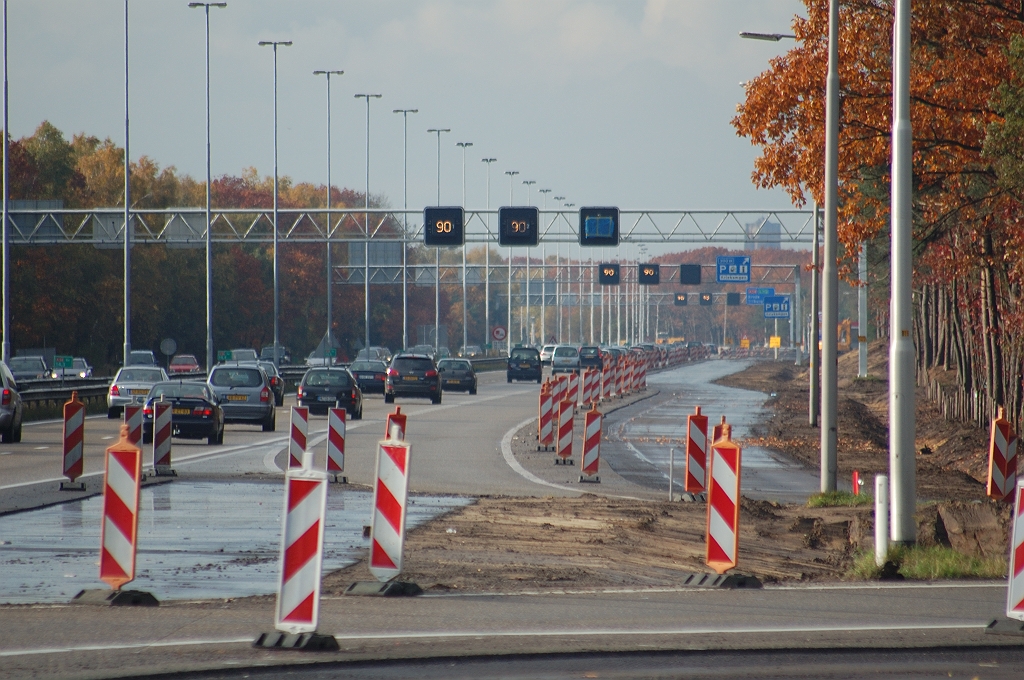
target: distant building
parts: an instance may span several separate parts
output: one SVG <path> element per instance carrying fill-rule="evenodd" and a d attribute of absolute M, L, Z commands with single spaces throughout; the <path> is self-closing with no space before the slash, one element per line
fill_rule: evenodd
<path fill-rule="evenodd" d="M 777 250 L 781 248 L 781 224 L 770 221 L 758 221 L 744 225 L 745 237 L 744 246 L 744 250 L 748 251 L 764 249 L 770 249 Z"/>

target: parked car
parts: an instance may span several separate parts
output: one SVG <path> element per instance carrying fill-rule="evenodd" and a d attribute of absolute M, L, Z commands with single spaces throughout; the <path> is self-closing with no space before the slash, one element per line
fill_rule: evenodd
<path fill-rule="evenodd" d="M 555 345 L 544 345 L 540 351 L 540 355 L 542 364 L 546 365 L 550 365 L 552 357 L 555 347 Z"/>
<path fill-rule="evenodd" d="M 171 402 L 171 422 L 172 436 L 189 439 L 199 439 L 206 438 L 209 445 L 223 444 L 225 419 L 223 410 L 207 384 L 202 382 L 178 380 L 158 383 L 151 388 L 143 408 L 143 422 L 142 437 L 143 443 L 152 443 L 154 435 L 154 402 L 162 400 Z"/>
<path fill-rule="evenodd" d="M 274 402 L 277 407 L 283 406 L 285 386 L 285 382 L 277 368 L 271 361 L 261 361 L 257 362 L 267 375 L 271 389 L 274 394 Z"/>
<path fill-rule="evenodd" d="M 278 345 L 276 353 L 273 346 L 263 347 L 259 356 L 259 360 L 273 362 L 278 366 L 291 364 L 292 360 L 290 350 L 286 347 Z M 277 359 L 275 362 L 275 354 Z"/>
<path fill-rule="evenodd" d="M 258 357 L 257 352 L 253 349 L 247 348 L 231 349 L 231 357 L 230 361 L 235 362 L 258 362 Z"/>
<path fill-rule="evenodd" d="M 420 354 L 428 356 L 432 358 L 435 356 L 435 349 L 433 345 L 425 344 L 419 344 L 421 345 L 416 345 L 408 350 L 407 353 L 412 354 Z"/>
<path fill-rule="evenodd" d="M 441 380 L 442 390 L 452 390 L 465 391 L 472 395 L 477 394 L 477 376 L 470 361 L 463 359 L 449 359 L 442 359 L 437 365 Z"/>
<path fill-rule="evenodd" d="M 44 359 L 40 356 L 19 356 L 8 359 L 8 366 L 16 381 L 53 379 L 57 376 L 53 371 L 48 368 Z"/>
<path fill-rule="evenodd" d="M 599 348 L 595 346 L 586 346 L 579 349 L 579 365 L 580 369 L 587 368 L 594 368 L 601 370 L 603 366 L 602 356 Z"/>
<path fill-rule="evenodd" d="M 388 365 L 382 361 L 355 361 L 348 368 L 356 380 L 361 390 L 364 394 L 374 392 L 385 393 L 385 388 L 386 376 Z"/>
<path fill-rule="evenodd" d="M 442 392 L 440 378 L 434 361 L 430 356 L 419 354 L 399 354 L 392 361 L 388 369 L 386 378 L 384 399 L 386 403 L 393 403 L 397 396 L 429 397 L 434 404 L 440 404 L 442 400 Z"/>
<path fill-rule="evenodd" d="M 19 443 L 22 439 L 23 403 L 18 390 L 17 383 L 10 369 L 0 362 L 0 382 L 2 386 L 0 393 L 0 440 L 4 443 Z"/>
<path fill-rule="evenodd" d="M 198 372 L 200 368 L 198 361 L 194 355 L 188 354 L 177 354 L 171 360 L 169 364 L 168 371 L 169 375 L 184 374 Z"/>
<path fill-rule="evenodd" d="M 352 420 L 361 420 L 363 413 L 362 393 L 355 379 L 347 368 L 325 367 L 323 368 L 312 368 L 306 372 L 297 390 L 298 405 L 308 407 L 311 413 L 319 413 L 326 414 L 330 407 L 345 408 Z"/>
<path fill-rule="evenodd" d="M 539 351 L 535 348 L 517 347 L 512 349 L 511 354 L 507 361 L 507 382 L 511 383 L 514 380 L 528 380 L 540 383 L 542 379 L 542 368 Z"/>
<path fill-rule="evenodd" d="M 268 376 L 257 364 L 226 363 L 215 366 L 211 372 L 207 382 L 224 413 L 225 423 L 260 424 L 264 432 L 273 432 L 276 428 L 276 410 Z"/>
<path fill-rule="evenodd" d="M 158 366 L 158 363 L 154 353 L 150 350 L 132 350 L 129 354 L 127 365 L 130 366 Z"/>
<path fill-rule="evenodd" d="M 477 346 L 468 346 L 459 351 L 459 357 L 469 359 L 484 357 L 484 353 L 481 347 Z"/>
<path fill-rule="evenodd" d="M 561 372 L 578 372 L 580 368 L 580 361 L 579 352 L 576 347 L 568 345 L 557 345 L 553 353 L 551 368 L 553 374 Z"/>
<path fill-rule="evenodd" d="M 72 360 L 72 368 L 53 368 L 53 376 L 64 379 L 69 378 L 88 378 L 92 377 L 93 369 L 88 363 L 85 358 L 75 356 Z"/>
<path fill-rule="evenodd" d="M 129 366 L 120 368 L 108 390 L 107 402 L 108 408 L 108 418 L 114 419 L 122 415 L 124 406 L 134 404 L 143 404 L 153 386 L 157 383 L 167 381 L 168 377 L 163 368 L 156 366 Z"/>

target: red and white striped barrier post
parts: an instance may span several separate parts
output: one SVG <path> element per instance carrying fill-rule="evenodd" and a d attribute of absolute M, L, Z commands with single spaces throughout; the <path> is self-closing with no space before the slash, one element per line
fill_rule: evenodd
<path fill-rule="evenodd" d="M 573 432 L 574 422 L 575 403 L 567 399 L 558 403 L 558 421 L 557 425 L 558 429 L 557 436 L 558 437 L 555 462 L 557 464 L 573 464 L 571 457 L 572 453 Z"/>
<path fill-rule="evenodd" d="M 553 444 L 552 429 L 552 396 L 549 383 L 545 383 L 541 389 L 539 400 L 538 439 L 537 451 L 543 447 L 545 451 Z"/>
<path fill-rule="evenodd" d="M 1005 418 L 1004 407 L 999 407 L 997 417 L 993 420 L 991 428 L 987 495 L 996 500 L 1011 502 L 1016 489 L 1017 473 L 1017 446 L 1018 438 L 1011 425 Z"/>
<path fill-rule="evenodd" d="M 589 407 L 594 405 L 597 401 L 595 394 L 595 377 L 600 377 L 596 370 L 591 368 L 586 370 L 583 374 L 583 381 L 582 401 L 583 405 Z"/>
<path fill-rule="evenodd" d="M 645 359 L 639 358 L 634 361 L 633 380 L 633 392 L 639 392 L 642 367 Z"/>
<path fill-rule="evenodd" d="M 646 389 L 647 385 L 647 378 L 648 362 L 645 360 L 641 362 L 640 374 L 640 378 L 638 384 L 638 389 Z"/>
<path fill-rule="evenodd" d="M 701 407 L 697 406 L 694 414 L 687 417 L 686 466 L 686 474 L 684 484 L 684 490 L 689 493 L 700 493 L 705 491 L 707 456 L 707 430 L 708 420 L 707 416 L 701 414 Z"/>
<path fill-rule="evenodd" d="M 128 427 L 128 441 L 134 445 L 141 448 L 142 440 L 143 414 L 143 407 L 139 405 L 126 405 L 124 408 L 124 422 Z"/>
<path fill-rule="evenodd" d="M 371 547 L 369 570 L 378 581 L 385 582 L 393 580 L 401 573 L 404 547 L 409 468 L 411 447 L 407 442 L 389 439 L 378 443 L 376 480 L 374 485 L 373 512 L 370 537 Z"/>
<path fill-rule="evenodd" d="M 615 368 L 614 389 L 614 396 L 621 397 L 623 393 L 623 376 L 624 368 L 623 364 L 624 360 L 621 359 L 616 362 Z"/>
<path fill-rule="evenodd" d="M 712 445 L 720 439 L 723 435 L 723 428 L 727 425 L 726 420 L 726 416 L 722 414 L 720 423 L 713 426 L 712 431 L 712 436 L 711 443 Z"/>
<path fill-rule="evenodd" d="M 568 391 L 568 378 L 564 375 L 559 375 L 555 381 L 556 390 L 552 393 L 553 404 L 557 404 L 566 398 Z M 557 409 L 557 406 L 552 407 Z"/>
<path fill-rule="evenodd" d="M 565 398 L 574 404 L 578 404 L 579 392 L 579 374 L 574 372 L 568 373 L 568 391 Z"/>
<path fill-rule="evenodd" d="M 134 580 L 136 559 L 139 495 L 141 479 L 142 451 L 127 440 L 128 428 L 122 424 L 120 440 L 106 449 L 101 535 L 100 578 L 114 590 L 119 590 L 125 584 Z"/>
<path fill-rule="evenodd" d="M 1014 519 L 1011 536 L 1008 592 L 1006 614 L 1008 618 L 1024 621 L 1024 521 L 1020 518 L 1024 510 L 1024 478 L 1017 483 L 1012 491 L 1011 499 L 1014 504 Z"/>
<path fill-rule="evenodd" d="M 153 402 L 153 475 L 158 476 L 172 476 L 176 474 L 171 466 L 172 446 L 171 442 L 172 430 L 172 404 L 161 397 L 161 400 Z"/>
<path fill-rule="evenodd" d="M 706 563 L 720 575 L 737 566 L 740 495 L 741 448 L 731 440 L 731 426 L 723 425 L 723 437 L 712 445 L 707 506 Z"/>
<path fill-rule="evenodd" d="M 309 407 L 292 406 L 291 411 L 288 447 L 289 459 L 288 468 L 301 468 L 303 464 L 303 457 L 307 446 Z"/>
<path fill-rule="evenodd" d="M 386 420 L 385 435 L 385 439 L 391 439 L 401 441 L 405 440 L 407 420 L 407 415 L 402 413 L 400 406 L 396 406 L 394 413 L 388 414 Z"/>
<path fill-rule="evenodd" d="M 303 451 L 299 467 L 290 467 L 285 474 L 285 492 L 281 552 L 281 569 L 275 618 L 275 629 L 290 634 L 315 633 L 318 624 L 324 533 L 328 482 L 326 472 L 313 469 L 313 453 Z"/>
<path fill-rule="evenodd" d="M 328 412 L 328 432 L 326 465 L 327 473 L 332 475 L 332 481 L 336 482 L 347 483 L 347 478 L 343 476 L 345 460 L 345 447 L 347 411 L 343 408 L 330 408 Z"/>
<path fill-rule="evenodd" d="M 603 415 L 595 407 L 585 413 L 585 423 L 581 470 L 582 474 L 578 477 L 580 482 L 589 482 L 600 483 L 599 471 L 600 447 L 602 432 Z"/>
<path fill-rule="evenodd" d="M 85 482 L 75 482 L 84 472 L 84 430 L 85 404 L 77 399 L 78 391 L 73 391 L 70 400 L 63 405 L 63 446 L 62 473 L 69 480 L 60 484 L 60 490 L 85 490 Z"/>
<path fill-rule="evenodd" d="M 612 386 L 614 374 L 611 366 L 606 361 L 602 369 L 601 376 L 602 384 L 601 401 L 606 400 L 611 398 L 612 394 Z"/>

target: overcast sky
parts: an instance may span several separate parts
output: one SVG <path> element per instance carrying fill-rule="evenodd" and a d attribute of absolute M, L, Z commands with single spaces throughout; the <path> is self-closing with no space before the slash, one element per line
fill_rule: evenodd
<path fill-rule="evenodd" d="M 259 40 L 293 40 L 294 46 L 279 48 L 279 172 L 297 181 L 326 182 L 326 97 L 324 77 L 311 75 L 314 69 L 344 69 L 345 75 L 332 79 L 332 180 L 336 186 L 364 189 L 366 105 L 354 93 L 382 93 L 371 105 L 370 192 L 385 195 L 393 208 L 402 207 L 402 118 L 393 108 L 419 108 L 408 123 L 409 206 L 416 209 L 436 201 L 436 139 L 427 128 L 452 128 L 441 140 L 441 203 L 459 204 L 462 196 L 462 152 L 455 142 L 473 142 L 467 153 L 467 207 L 484 207 L 486 167 L 480 158 L 492 156 L 491 206 L 508 204 L 508 170 L 515 170 L 515 204 L 526 203 L 524 180 L 535 180 L 532 203 L 541 204 L 535 189 L 549 188 L 576 204 L 656 209 L 790 208 L 783 192 L 758 190 L 749 181 L 756 150 L 728 124 L 743 93 L 738 85 L 766 68 L 769 59 L 793 44 L 741 40 L 738 31 L 789 32 L 792 18 L 804 9 L 799 0 L 229 0 L 227 9 L 211 9 L 212 172 L 235 175 L 252 165 L 264 176 L 273 173 L 273 54 Z M 47 118 L 69 136 L 80 131 L 123 143 L 123 3 L 119 0 L 9 0 L 9 117 L 13 137 L 28 135 Z M 130 157 L 146 156 L 199 178 L 205 177 L 204 21 L 202 9 L 187 9 L 187 0 L 130 0 Z"/>

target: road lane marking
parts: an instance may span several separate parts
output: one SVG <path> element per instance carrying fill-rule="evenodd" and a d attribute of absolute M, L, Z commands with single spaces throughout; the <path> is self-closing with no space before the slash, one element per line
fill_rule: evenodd
<path fill-rule="evenodd" d="M 34 450 L 45 450 L 51 448 L 47 445 L 43 445 L 45 446 L 38 446 L 34 447 Z"/>

